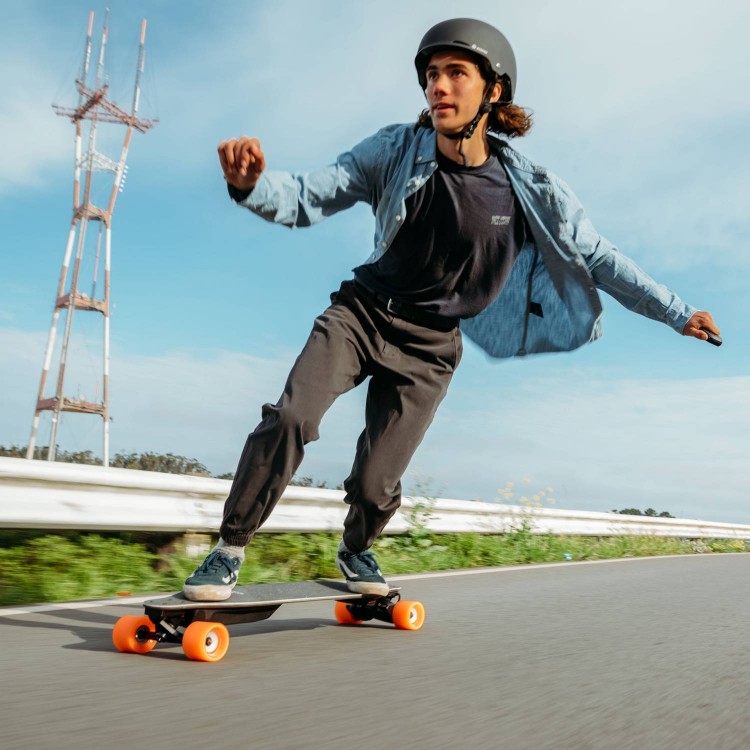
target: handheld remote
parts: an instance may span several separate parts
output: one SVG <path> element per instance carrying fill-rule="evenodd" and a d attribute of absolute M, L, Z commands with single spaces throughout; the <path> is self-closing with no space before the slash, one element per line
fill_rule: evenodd
<path fill-rule="evenodd" d="M 723 342 L 722 338 L 720 336 L 713 333 L 707 330 L 706 328 L 702 327 L 701 330 L 706 333 L 708 337 L 707 341 L 711 344 L 717 346 L 721 346 Z"/>

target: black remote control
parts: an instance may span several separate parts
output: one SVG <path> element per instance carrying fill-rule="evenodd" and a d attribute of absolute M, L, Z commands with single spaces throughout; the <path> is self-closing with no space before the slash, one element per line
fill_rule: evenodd
<path fill-rule="evenodd" d="M 713 333 L 707 330 L 706 328 L 702 327 L 701 330 L 707 334 L 708 337 L 707 342 L 716 346 L 721 346 L 723 342 L 722 338 L 720 336 Z"/>

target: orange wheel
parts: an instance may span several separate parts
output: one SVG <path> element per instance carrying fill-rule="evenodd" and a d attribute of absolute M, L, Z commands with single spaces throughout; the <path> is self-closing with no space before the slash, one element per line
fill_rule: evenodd
<path fill-rule="evenodd" d="M 419 630 L 423 625 L 425 618 L 425 609 L 421 602 L 403 600 L 396 603 L 392 611 L 392 619 L 395 626 L 400 629 L 411 630 Z"/>
<path fill-rule="evenodd" d="M 129 653 L 146 653 L 153 649 L 156 644 L 156 640 L 143 640 L 138 638 L 138 631 L 142 628 L 147 628 L 151 633 L 155 632 L 155 627 L 149 617 L 145 616 L 128 615 L 120 618 L 115 624 L 112 635 L 112 639 L 115 646 L 119 651 Z"/>
<path fill-rule="evenodd" d="M 362 620 L 359 620 L 354 617 L 348 608 L 346 602 L 342 601 L 337 601 L 335 604 L 335 616 L 337 621 L 342 624 L 354 625 L 358 625 L 362 623 Z"/>
<path fill-rule="evenodd" d="M 225 624 L 197 621 L 190 624 L 185 630 L 182 641 L 183 650 L 188 659 L 201 661 L 216 662 L 223 658 L 229 648 L 229 634 Z"/>

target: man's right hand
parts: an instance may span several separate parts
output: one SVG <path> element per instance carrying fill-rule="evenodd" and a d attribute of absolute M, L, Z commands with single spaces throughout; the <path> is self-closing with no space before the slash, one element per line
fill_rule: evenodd
<path fill-rule="evenodd" d="M 243 136 L 239 139 L 232 139 L 221 142 L 218 147 L 218 153 L 225 180 L 239 190 L 248 192 L 253 189 L 265 167 L 265 160 L 258 138 L 248 138 Z"/>

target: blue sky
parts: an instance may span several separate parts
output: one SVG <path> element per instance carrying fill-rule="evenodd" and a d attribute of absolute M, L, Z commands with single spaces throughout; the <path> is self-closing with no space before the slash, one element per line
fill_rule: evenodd
<path fill-rule="evenodd" d="M 727 342 L 719 350 L 627 312 L 605 295 L 604 339 L 573 353 L 493 363 L 469 343 L 448 395 L 404 480 L 407 493 L 423 485 L 442 497 L 494 499 L 512 481 L 515 501 L 551 486 L 558 507 L 596 510 L 649 506 L 687 517 L 750 523 L 747 495 L 750 389 L 747 285 L 750 103 L 746 87 L 750 9 L 738 0 L 715 6 L 666 0 L 604 4 L 590 0 L 570 2 L 430 2 L 249 1 L 216 3 L 111 0 L 109 62 L 110 98 L 129 109 L 141 16 L 148 18 L 147 51 L 140 115 L 160 118 L 157 128 L 132 140 L 127 181 L 113 219 L 111 431 L 112 451 L 149 450 L 195 456 L 215 472 L 233 470 L 247 432 L 259 421 L 261 403 L 277 400 L 289 368 L 332 291 L 369 252 L 374 224 L 368 207 L 359 206 L 310 229 L 292 231 L 265 223 L 229 202 L 215 154 L 218 141 L 245 133 L 261 138 L 270 168 L 301 170 L 322 165 L 383 125 L 414 120 L 424 101 L 412 66 L 418 40 L 431 24 L 459 13 L 495 23 L 509 37 L 519 59 L 517 102 L 535 111 L 535 129 L 515 147 L 564 178 L 578 194 L 599 231 L 689 303 L 713 313 Z M 85 2 L 1 2 L 0 75 L 0 444 L 26 444 L 71 211 L 73 126 L 53 113 L 50 103 L 72 105 L 90 7 L 99 33 L 104 9 Z M 311 445 L 299 473 L 337 484 L 347 475 L 363 420 L 363 389 L 337 401 L 323 422 L 320 441 Z M 102 320 L 92 314 L 77 314 L 67 393 L 94 398 Z M 94 418 L 68 415 L 58 436 L 63 449 L 100 451 L 101 424 Z M 123 130 L 100 131 L 100 150 L 115 156 Z"/>

